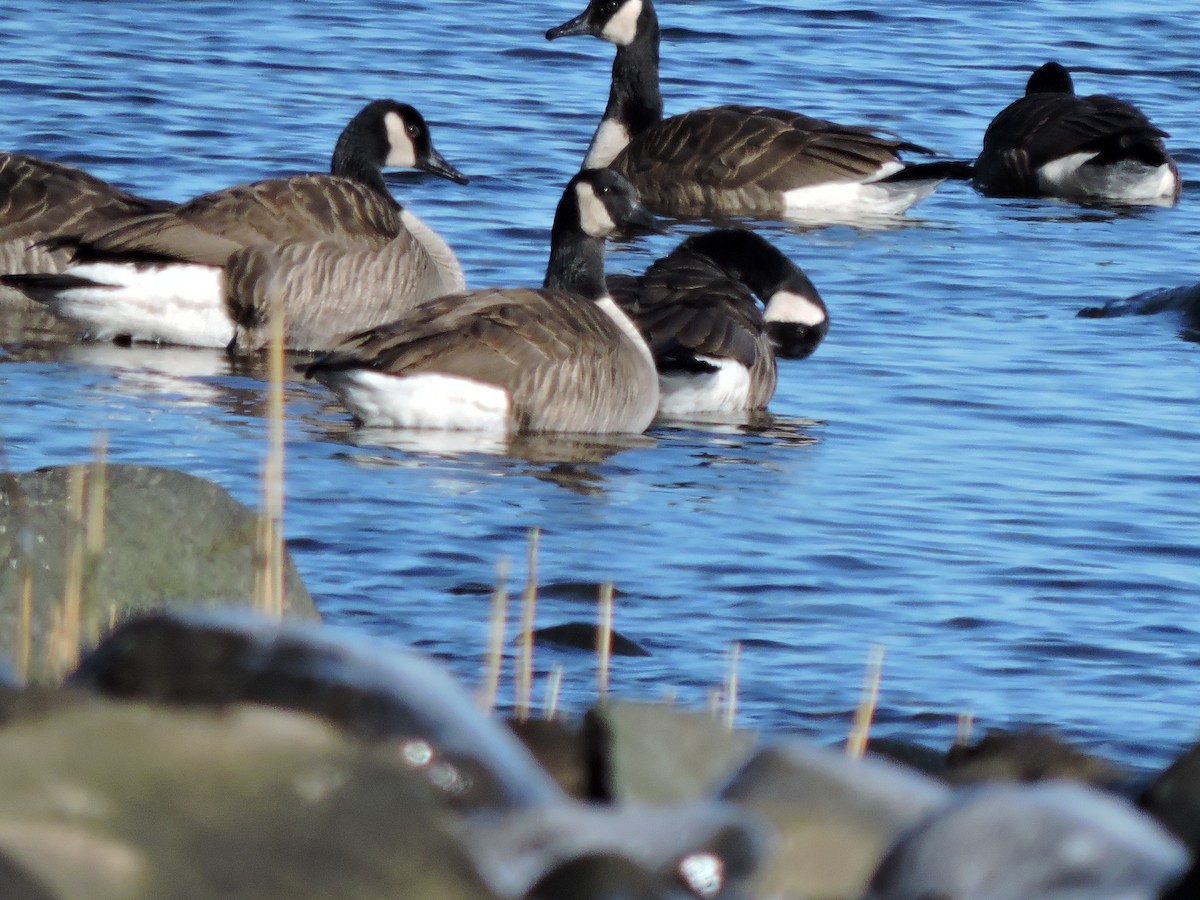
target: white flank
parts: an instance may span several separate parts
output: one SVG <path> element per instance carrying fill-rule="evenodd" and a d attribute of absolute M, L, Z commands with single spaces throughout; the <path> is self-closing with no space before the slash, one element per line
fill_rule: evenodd
<path fill-rule="evenodd" d="M 389 153 L 384 164 L 389 167 L 410 168 L 416 166 L 416 154 L 413 142 L 407 132 L 407 126 L 403 118 L 397 113 L 392 111 L 385 114 L 384 122 L 389 144 Z"/>
<path fill-rule="evenodd" d="M 395 376 L 363 369 L 325 373 L 320 377 L 340 398 L 344 404 L 365 427 L 505 432 L 512 429 L 509 396 L 502 388 L 469 379 L 435 373 Z"/>
<path fill-rule="evenodd" d="M 618 46 L 627 46 L 633 42 L 637 34 L 637 26 L 643 7 L 642 0 L 627 0 L 616 13 L 605 25 L 601 33 L 601 37 Z"/>
<path fill-rule="evenodd" d="M 776 322 L 815 326 L 819 325 L 828 319 L 826 310 L 806 296 L 787 290 L 780 290 L 770 297 L 765 308 L 764 317 L 767 322 Z"/>
<path fill-rule="evenodd" d="M 859 182 L 831 182 L 789 190 L 784 193 L 785 215 L 803 216 L 807 212 L 818 210 L 850 214 L 893 215 L 901 213 L 933 192 L 943 179 L 934 179 L 892 182 L 878 181 L 903 167 L 900 163 L 892 163 L 883 167 L 868 180 Z"/>
<path fill-rule="evenodd" d="M 734 360 L 698 357 L 718 367 L 718 371 L 709 373 L 660 375 L 660 391 L 659 414 L 663 416 L 681 416 L 698 412 L 735 411 L 745 410 L 749 406 L 750 374 L 746 367 Z"/>
<path fill-rule="evenodd" d="M 194 264 L 177 264 L 147 267 L 123 263 L 102 262 L 71 266 L 66 273 L 97 282 L 98 286 L 69 288 L 60 292 L 49 304 L 57 315 L 82 324 L 94 338 L 105 340 L 126 336 L 134 340 L 206 347 L 227 347 L 234 335 L 234 327 L 226 312 L 223 300 L 223 273 L 220 268 Z"/>
<path fill-rule="evenodd" d="M 602 119 L 593 137 L 581 168 L 602 168 L 608 166 L 630 142 L 631 138 L 629 131 L 625 124 L 616 119 Z"/>
<path fill-rule="evenodd" d="M 1175 198 L 1177 175 L 1166 165 L 1152 167 L 1128 159 L 1114 164 L 1099 166 L 1085 165 L 1097 154 L 1091 153 L 1078 153 L 1056 159 L 1042 166 L 1038 172 L 1039 187 L 1043 193 L 1061 198 L 1087 200 L 1108 200 L 1135 203 Z"/>
<path fill-rule="evenodd" d="M 616 225 L 603 201 L 598 197 L 592 185 L 585 182 L 576 183 L 577 201 L 582 229 L 588 235 L 595 238 L 605 238 L 616 229 Z"/>

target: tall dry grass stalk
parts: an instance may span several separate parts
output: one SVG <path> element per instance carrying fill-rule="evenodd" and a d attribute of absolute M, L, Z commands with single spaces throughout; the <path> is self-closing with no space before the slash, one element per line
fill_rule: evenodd
<path fill-rule="evenodd" d="M 268 356 L 268 447 L 261 478 L 262 509 L 259 528 L 258 564 L 256 568 L 255 607 L 270 618 L 282 620 L 284 605 L 284 554 L 283 535 L 285 432 L 284 409 L 285 360 L 284 345 L 284 314 L 282 290 L 274 289 L 270 298 L 270 336 Z"/>
<path fill-rule="evenodd" d="M 599 625 L 597 631 L 597 691 L 600 702 L 606 702 L 609 686 L 609 679 L 612 644 L 614 593 L 613 583 L 604 583 L 599 588 L 598 609 Z"/>
<path fill-rule="evenodd" d="M 53 610 L 47 639 L 46 654 L 47 671 L 56 680 L 64 676 L 78 664 L 82 639 L 82 614 L 86 542 L 85 525 L 85 489 L 87 468 L 77 465 L 69 467 L 67 475 L 67 527 L 66 531 L 63 587 L 58 606 Z"/>
<path fill-rule="evenodd" d="M 476 704 L 485 715 L 491 715 L 495 709 L 503 667 L 503 656 L 507 611 L 507 578 L 508 562 L 502 558 L 497 563 L 495 586 L 491 598 L 488 636 L 484 661 L 484 684 L 477 697 Z"/>
<path fill-rule="evenodd" d="M 846 746 L 846 754 L 853 759 L 861 759 L 865 753 L 869 738 L 870 729 L 877 703 L 884 656 L 884 646 L 880 644 L 873 644 L 868 652 L 868 657 L 860 701 L 856 709 L 851 729 Z"/>
<path fill-rule="evenodd" d="M 728 730 L 733 731 L 735 721 L 739 688 L 738 684 L 740 653 L 740 642 L 735 641 L 730 645 L 727 662 L 726 676 L 724 688 L 724 724 Z"/>
<path fill-rule="evenodd" d="M 19 565 L 18 575 L 19 581 L 19 603 L 17 649 L 17 674 L 22 684 L 27 683 L 32 655 L 32 569 L 26 555 L 22 553 Z"/>
<path fill-rule="evenodd" d="M 538 575 L 537 570 L 540 531 L 537 527 L 530 529 L 527 556 L 527 572 L 525 585 L 522 595 L 522 608 L 519 636 L 519 650 L 514 680 L 515 714 L 518 721 L 524 721 L 529 717 L 532 701 L 534 625 L 535 625 Z"/>
<path fill-rule="evenodd" d="M 564 668 L 561 663 L 555 663 L 548 674 L 546 686 L 545 699 L 543 707 L 543 717 L 547 720 L 552 720 L 556 718 L 558 713 L 558 704 L 564 672 Z"/>
<path fill-rule="evenodd" d="M 965 746 L 969 745 L 972 729 L 973 731 L 973 713 L 970 709 L 959 712 L 957 717 L 955 745 L 960 746 Z"/>

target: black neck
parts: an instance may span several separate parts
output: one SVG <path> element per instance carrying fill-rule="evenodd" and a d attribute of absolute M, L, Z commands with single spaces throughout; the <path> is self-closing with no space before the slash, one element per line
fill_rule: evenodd
<path fill-rule="evenodd" d="M 331 174 L 356 181 L 390 200 L 395 201 L 387 187 L 380 168 L 387 156 L 386 140 L 372 129 L 366 128 L 356 119 L 343 131 L 338 140 L 332 157 L 330 169 Z"/>
<path fill-rule="evenodd" d="M 598 300 L 608 295 L 604 275 L 604 240 L 588 236 L 576 224 L 559 222 L 561 217 L 557 216 L 552 234 L 550 255 L 543 284 L 546 289 L 561 290 L 593 300 Z"/>
<path fill-rule="evenodd" d="M 635 136 L 663 118 L 663 105 L 659 82 L 659 26 L 653 8 L 647 0 L 634 41 L 627 46 L 618 46 L 613 65 L 609 100 L 604 115 L 604 119 L 615 119 L 625 124 L 631 136 Z"/>

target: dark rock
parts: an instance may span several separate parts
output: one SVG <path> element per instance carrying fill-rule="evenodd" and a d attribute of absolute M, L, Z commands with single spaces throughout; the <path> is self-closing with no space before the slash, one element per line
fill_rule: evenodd
<path fill-rule="evenodd" d="M 868 747 L 871 754 L 912 768 L 927 775 L 944 779 L 946 770 L 946 754 L 936 749 L 906 740 L 890 738 L 871 738 Z"/>
<path fill-rule="evenodd" d="M 1111 790 L 1129 780 L 1130 776 L 1111 761 L 1081 751 L 1050 732 L 1035 730 L 1021 730 L 1010 732 L 991 731 L 974 745 L 954 745 L 947 754 L 945 778 L 953 784 L 968 784 L 996 780 L 1031 782 L 1061 778 L 1069 778 Z"/>
<path fill-rule="evenodd" d="M 179 704 L 217 705 L 250 702 L 314 713 L 359 738 L 399 740 L 438 763 L 447 782 L 447 799 L 459 808 L 506 807 L 560 801 L 563 795 L 509 730 L 480 713 L 462 688 L 441 668 L 424 657 L 381 642 L 298 623 L 279 625 L 245 615 L 161 613 L 150 613 L 124 623 L 82 661 L 66 683 L 113 696 Z"/>
<path fill-rule="evenodd" d="M 1186 844 L 1196 856 L 1200 856 L 1200 744 L 1196 744 L 1182 754 L 1148 786 L 1138 800 L 1138 804 Z"/>
<path fill-rule="evenodd" d="M 81 636 L 91 642 L 115 620 L 133 610 L 164 607 L 187 608 L 199 605 L 251 605 L 255 575 L 257 515 L 215 484 L 177 471 L 132 465 L 104 466 L 105 523 L 102 548 L 96 557 L 86 562 L 81 600 Z M 73 467 L 89 473 L 91 466 L 46 468 L 23 474 L 0 473 L 0 584 L 0 656 L 15 662 L 21 658 L 19 605 L 23 571 L 31 575 L 30 674 L 34 680 L 57 675 L 48 652 L 48 639 L 61 602 L 71 548 L 77 545 L 79 530 L 69 511 L 69 472 Z M 290 560 L 286 561 L 284 614 L 317 620 L 316 608 Z"/>
<path fill-rule="evenodd" d="M 774 827 L 773 851 L 756 881 L 753 896 L 838 898 L 859 897 L 881 858 L 898 836 L 950 800 L 950 791 L 941 783 L 899 765 L 870 755 L 857 761 L 830 749 L 793 740 L 764 746 L 739 770 L 719 796 L 740 805 Z"/>
<path fill-rule="evenodd" d="M 594 652 L 598 646 L 599 628 L 596 623 L 569 622 L 534 630 L 534 638 L 539 643 L 549 644 Z M 647 657 L 651 654 L 635 642 L 615 631 L 611 634 L 611 653 L 615 656 L 638 657 Z"/>
<path fill-rule="evenodd" d="M 684 710 L 662 703 L 613 701 L 592 707 L 585 716 L 583 730 L 587 758 L 592 762 L 592 798 L 608 802 L 635 803 L 682 803 L 710 797 L 749 756 L 758 738 L 753 732 L 732 731 L 706 713 Z"/>
<path fill-rule="evenodd" d="M 928 897 L 1034 900 L 1154 900 L 1186 870 L 1190 860 L 1182 845 L 1130 803 L 1080 783 L 1066 780 L 1024 784 L 995 784 L 959 791 L 955 802 L 927 819 L 905 836 L 888 853 L 871 882 L 870 900 L 911 900 Z"/>
<path fill-rule="evenodd" d="M 594 766 L 585 749 L 580 727 L 577 722 L 561 719 L 508 720 L 508 725 L 542 767 L 569 796 L 582 800 L 596 799 L 591 787 Z"/>

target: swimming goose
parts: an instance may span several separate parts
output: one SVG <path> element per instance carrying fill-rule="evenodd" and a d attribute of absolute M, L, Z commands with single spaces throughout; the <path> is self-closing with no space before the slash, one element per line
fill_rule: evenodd
<path fill-rule="evenodd" d="M 232 187 L 203 195 L 173 209 L 136 217 L 84 233 L 76 242 L 74 259 L 61 275 L 5 276 L 2 281 L 49 305 L 56 314 L 81 324 L 97 339 L 117 338 L 212 347 L 260 348 L 268 340 L 269 299 L 277 291 L 285 310 L 285 342 L 294 349 L 326 349 L 337 336 L 392 320 L 420 301 L 465 287 L 460 265 L 445 241 L 391 197 L 382 177 L 381 166 L 413 167 L 463 183 L 467 181 L 432 145 L 428 126 L 416 108 L 389 100 L 376 100 L 365 107 L 349 122 L 336 143 L 329 175 L 299 175 Z"/>
<path fill-rule="evenodd" d="M 604 240 L 620 226 L 656 227 L 626 179 L 609 170 L 584 170 L 570 180 L 556 209 L 543 288 L 487 289 L 456 293 L 422 304 L 400 320 L 348 338 L 341 347 L 306 367 L 306 375 L 322 381 L 338 395 L 361 426 L 469 430 L 503 432 L 641 433 L 651 421 L 658 407 L 658 380 L 650 351 L 636 327 L 609 297 L 604 278 Z"/>
<path fill-rule="evenodd" d="M 70 250 L 45 246 L 41 242 L 55 235 L 92 229 L 120 218 L 167 209 L 174 205 L 170 201 L 145 199 L 131 194 L 77 168 L 18 153 L 0 153 L 0 273 L 50 273 L 60 271 L 70 258 Z M 20 291 L 0 286 L 0 307 L 27 306 L 30 302 Z"/>
<path fill-rule="evenodd" d="M 774 395 L 777 381 L 776 355 L 800 359 L 814 351 L 828 330 L 827 308 L 809 279 L 780 250 L 759 235 L 744 229 L 719 229 L 690 237 L 666 256 L 656 261 L 641 276 L 608 276 L 612 296 L 642 330 L 654 356 L 660 379 L 660 415 L 677 416 L 697 412 L 763 409 Z"/>
<path fill-rule="evenodd" d="M 1000 112 L 987 127 L 981 152 L 975 164 L 974 185 L 984 194 L 1000 197 L 1054 197 L 1078 201 L 1112 201 L 1132 203 L 1175 202 L 1181 189 L 1178 169 L 1161 139 L 1168 135 L 1151 124 L 1147 117 L 1131 103 L 1107 95 L 1076 96 L 1070 72 L 1056 62 L 1047 62 L 1029 77 L 1025 95 Z"/>
<path fill-rule="evenodd" d="M 547 39 L 584 34 L 603 38 L 617 46 L 608 105 L 585 158 L 584 167 L 610 166 L 630 179 L 646 206 L 660 214 L 678 216 L 737 214 L 772 216 L 803 215 L 823 211 L 895 214 L 929 194 L 946 177 L 969 178 L 969 167 L 962 163 L 907 164 L 899 158 L 898 151 L 931 152 L 892 136 L 882 136 L 865 127 L 846 126 L 782 110 L 754 106 L 726 105 L 664 118 L 659 83 L 659 25 L 652 0 L 592 0 L 580 15 L 546 32 Z"/>

